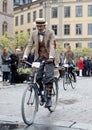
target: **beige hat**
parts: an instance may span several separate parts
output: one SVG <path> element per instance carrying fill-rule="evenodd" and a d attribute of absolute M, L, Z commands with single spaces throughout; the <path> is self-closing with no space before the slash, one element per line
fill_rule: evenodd
<path fill-rule="evenodd" d="M 37 18 L 35 22 L 33 23 L 36 25 L 46 25 L 47 23 L 44 18 Z"/>

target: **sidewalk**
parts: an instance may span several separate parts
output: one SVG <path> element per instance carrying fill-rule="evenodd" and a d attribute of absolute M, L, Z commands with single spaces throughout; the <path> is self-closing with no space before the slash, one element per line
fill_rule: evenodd
<path fill-rule="evenodd" d="M 14 85 L 9 85 L 3 86 L 3 83 L 4 82 L 0 81 L 0 89 L 4 89 L 13 88 L 20 87 L 26 84 L 27 83 L 17 83 Z"/>

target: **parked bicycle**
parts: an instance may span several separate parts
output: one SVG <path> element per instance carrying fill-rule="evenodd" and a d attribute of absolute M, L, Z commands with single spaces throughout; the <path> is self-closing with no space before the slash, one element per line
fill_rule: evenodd
<path fill-rule="evenodd" d="M 23 94 L 21 108 L 22 116 L 24 123 L 26 123 L 28 125 L 32 125 L 36 116 L 36 112 L 37 113 L 39 109 L 39 105 L 44 106 L 47 100 L 47 94 L 48 94 L 45 87 L 45 85 L 43 82 L 43 91 L 42 96 L 40 93 L 39 95 L 40 87 L 37 83 L 36 81 L 37 71 L 41 65 L 42 64 L 44 63 L 37 62 L 33 62 L 31 65 L 29 62 L 25 61 L 25 63 L 30 65 L 31 67 L 31 72 L 33 73 L 31 73 L 29 78 L 28 85 Z M 51 97 L 52 102 L 52 106 L 47 108 L 50 112 L 54 112 L 57 104 L 58 96 L 58 79 L 55 75 L 53 82 L 53 87 Z M 41 100 L 43 97 L 44 101 L 42 103 Z"/>
<path fill-rule="evenodd" d="M 63 78 L 63 86 L 64 90 L 67 90 L 68 87 L 71 86 L 73 90 L 76 86 L 77 80 L 76 74 L 73 68 L 73 72 L 74 76 L 69 72 L 69 68 L 74 66 L 72 64 L 68 65 L 70 64 L 64 64 L 63 67 L 65 67 L 65 71 L 66 70 L 64 75 Z M 74 78 L 75 75 L 75 80 Z"/>

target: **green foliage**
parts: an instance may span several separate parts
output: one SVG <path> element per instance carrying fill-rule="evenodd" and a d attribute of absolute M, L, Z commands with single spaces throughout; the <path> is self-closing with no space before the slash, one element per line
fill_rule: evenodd
<path fill-rule="evenodd" d="M 29 34 L 27 33 L 22 33 L 15 35 L 14 42 L 14 46 L 17 47 L 24 49 L 25 49 L 26 46 L 28 42 L 29 36 Z"/>
<path fill-rule="evenodd" d="M 12 42 L 9 38 L 4 35 L 5 36 L 0 36 L 0 46 L 2 49 L 6 47 L 10 49 L 12 48 Z"/>
<path fill-rule="evenodd" d="M 63 48 L 62 44 L 57 42 L 57 48 L 56 48 L 59 55 L 62 51 L 63 53 Z"/>
<path fill-rule="evenodd" d="M 92 48 L 78 48 L 74 50 L 76 58 L 77 57 L 78 58 L 87 56 L 88 57 L 92 57 Z"/>
<path fill-rule="evenodd" d="M 18 71 L 20 74 L 31 74 L 32 73 L 31 69 L 27 68 L 19 68 Z"/>
<path fill-rule="evenodd" d="M 28 33 L 24 33 L 18 34 L 14 36 L 10 35 L 9 33 L 5 33 L 5 35 L 1 35 L 0 38 L 0 46 L 2 49 L 6 47 L 9 48 L 10 51 L 14 51 L 15 48 L 21 48 L 22 50 L 25 49 L 26 46 L 28 42 L 29 38 L 29 34 Z"/>

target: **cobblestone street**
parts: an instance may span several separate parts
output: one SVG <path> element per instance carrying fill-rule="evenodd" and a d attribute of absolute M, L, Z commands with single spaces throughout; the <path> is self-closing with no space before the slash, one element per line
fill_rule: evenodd
<path fill-rule="evenodd" d="M 37 114 L 35 121 L 36 124 L 46 124 L 51 125 L 68 127 L 75 128 L 80 128 L 86 130 L 92 130 L 92 77 L 81 77 L 83 78 L 78 77 L 77 87 L 74 89 L 71 88 L 71 87 L 66 91 L 63 90 L 62 81 L 59 82 L 59 97 L 57 106 L 56 111 L 50 114 L 48 110 L 43 107 L 39 107 L 39 111 Z M 21 116 L 21 100 L 23 92 L 26 86 L 26 84 L 16 84 L 14 87 L 13 85 L 6 87 L 7 86 L 2 86 L 2 83 L 0 83 L 0 121 L 3 122 L 15 122 L 24 124 Z"/>

